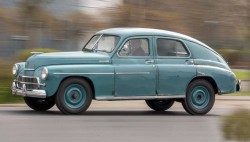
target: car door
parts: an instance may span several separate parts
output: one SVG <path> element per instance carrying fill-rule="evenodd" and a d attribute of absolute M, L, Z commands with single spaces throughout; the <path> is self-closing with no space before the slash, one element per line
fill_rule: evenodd
<path fill-rule="evenodd" d="M 156 96 L 156 71 L 155 60 L 153 56 L 152 43 L 152 37 L 134 37 L 126 40 L 125 41 L 114 56 L 112 61 L 114 65 L 115 69 L 115 97 L 127 97 Z"/>
<path fill-rule="evenodd" d="M 190 52 L 184 42 L 180 39 L 171 38 L 163 37 L 156 37 L 154 41 L 155 41 L 157 69 L 158 69 L 158 84 L 157 89 L 158 95 L 177 95 L 184 96 L 186 93 L 186 89 L 189 83 L 196 75 L 196 68 L 194 64 L 193 65 L 193 60 Z"/>

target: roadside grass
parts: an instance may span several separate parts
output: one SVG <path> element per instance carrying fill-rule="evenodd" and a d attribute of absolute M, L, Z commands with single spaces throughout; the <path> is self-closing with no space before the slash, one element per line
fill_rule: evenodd
<path fill-rule="evenodd" d="M 0 104 L 15 103 L 22 103 L 23 101 L 22 97 L 12 95 L 10 87 L 11 87 L 12 82 L 14 78 L 12 74 L 12 70 L 11 69 L 13 64 L 12 62 L 4 61 L 0 61 L 0 69 L 1 67 L 0 76 Z"/>
<path fill-rule="evenodd" d="M 20 96 L 16 96 L 12 95 L 10 88 L 11 87 L 1 87 L 0 90 L 0 104 L 4 104 L 15 103 L 23 103 L 23 98 Z"/>
<path fill-rule="evenodd" d="M 234 72 L 237 77 L 237 79 L 244 80 L 250 80 L 250 71 L 246 70 L 237 70 L 233 69 L 232 71 Z"/>
<path fill-rule="evenodd" d="M 244 91 L 246 92 L 238 92 L 229 94 L 225 94 L 225 96 L 250 96 L 250 92 L 248 91 Z"/>

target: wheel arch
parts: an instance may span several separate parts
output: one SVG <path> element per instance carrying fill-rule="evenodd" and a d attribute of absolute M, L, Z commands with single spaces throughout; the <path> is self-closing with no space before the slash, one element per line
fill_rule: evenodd
<path fill-rule="evenodd" d="M 212 77 L 206 76 L 197 76 L 191 80 L 188 85 L 190 85 L 193 81 L 198 80 L 205 80 L 209 82 L 212 86 L 216 95 L 218 93 L 220 92 L 218 87 L 215 81 Z"/>
<path fill-rule="evenodd" d="M 91 88 L 91 90 L 93 94 L 93 98 L 91 99 L 95 99 L 95 88 L 93 83 L 92 80 L 87 77 L 83 76 L 68 76 L 64 78 L 63 78 L 59 84 L 59 86 L 66 80 L 70 78 L 79 78 L 87 81 L 89 84 Z M 59 88 L 58 86 L 56 93 L 57 92 Z"/>

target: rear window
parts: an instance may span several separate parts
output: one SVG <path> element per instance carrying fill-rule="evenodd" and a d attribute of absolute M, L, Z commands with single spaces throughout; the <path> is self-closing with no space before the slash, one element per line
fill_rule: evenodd
<path fill-rule="evenodd" d="M 169 39 L 168 39 L 161 38 L 157 39 L 157 52 L 158 56 L 163 56 L 182 57 L 186 57 L 190 55 L 188 53 L 182 42 L 178 41 L 179 40 Z"/>

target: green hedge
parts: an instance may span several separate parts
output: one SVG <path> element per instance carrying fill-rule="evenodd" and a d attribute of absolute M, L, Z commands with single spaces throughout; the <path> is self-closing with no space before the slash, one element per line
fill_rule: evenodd
<path fill-rule="evenodd" d="M 239 63 L 240 62 L 249 62 L 250 60 L 249 55 L 250 57 L 250 50 L 242 50 L 226 49 L 220 49 L 222 50 L 217 50 L 218 53 L 223 56 L 223 57 L 229 64 L 230 65 L 235 65 Z"/>
<path fill-rule="evenodd" d="M 29 52 L 54 52 L 59 50 L 49 49 L 41 49 L 37 48 L 39 49 L 34 49 L 24 50 L 20 52 L 16 55 L 16 59 L 17 57 L 18 61 L 12 61 L 0 60 L 0 81 L 0 102 L 1 104 L 6 103 L 21 103 L 23 102 L 23 98 L 19 96 L 13 95 L 11 93 L 11 88 L 12 82 L 14 78 L 12 74 L 12 68 L 15 62 L 19 62 L 24 61 L 30 56 L 33 55 Z"/>
<path fill-rule="evenodd" d="M 1 81 L 0 88 L 0 103 L 18 103 L 22 102 L 23 99 L 21 97 L 15 96 L 11 94 L 11 85 L 14 78 L 12 74 L 12 70 L 13 62 L 7 61 L 1 61 L 0 64 L 1 71 L 0 76 L 0 83 Z"/>
<path fill-rule="evenodd" d="M 240 58 L 240 51 L 238 50 L 229 49 L 226 49 L 222 50 L 218 50 L 218 51 L 229 64 L 232 65 L 236 63 Z"/>
<path fill-rule="evenodd" d="M 51 52 L 59 52 L 60 50 L 51 49 L 45 48 L 33 48 L 35 49 L 31 49 L 23 50 L 18 53 L 17 54 L 17 59 L 20 61 L 25 61 L 33 54 L 30 52 L 42 52 L 46 53 Z"/>

